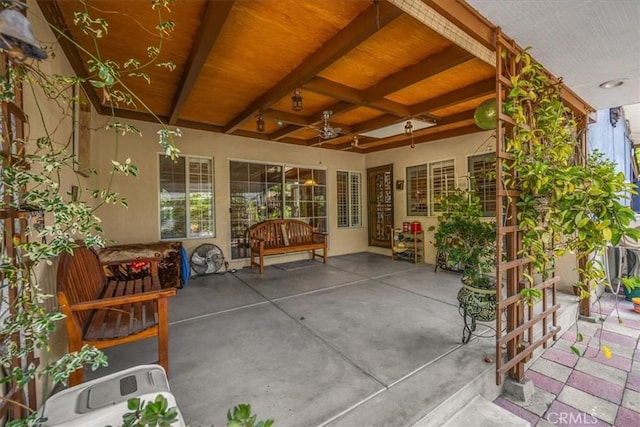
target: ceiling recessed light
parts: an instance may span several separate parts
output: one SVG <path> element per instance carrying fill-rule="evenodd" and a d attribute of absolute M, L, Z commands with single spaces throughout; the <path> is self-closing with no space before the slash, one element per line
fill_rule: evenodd
<path fill-rule="evenodd" d="M 599 85 L 599 87 L 605 89 L 609 89 L 621 86 L 629 79 L 624 78 L 620 78 L 622 79 L 615 79 L 607 81 L 604 82 Z"/>

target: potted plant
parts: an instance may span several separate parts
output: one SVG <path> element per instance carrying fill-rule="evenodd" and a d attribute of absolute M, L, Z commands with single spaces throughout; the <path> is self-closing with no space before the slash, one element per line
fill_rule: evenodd
<path fill-rule="evenodd" d="M 640 277 L 636 276 L 630 277 L 625 277 L 621 279 L 624 289 L 625 296 L 626 300 L 631 301 L 636 298 L 640 298 Z"/>
<path fill-rule="evenodd" d="M 495 298 L 495 278 L 489 275 L 494 269 L 496 253 L 496 228 L 495 221 L 483 221 L 479 197 L 472 190 L 456 188 L 453 192 L 449 193 L 443 203 L 443 213 L 438 219 L 438 226 L 434 235 L 435 243 L 438 253 L 446 258 L 448 264 L 455 267 L 462 272 L 462 287 L 457 296 L 461 308 L 466 316 L 471 316 L 473 323 L 477 320 L 484 321 L 494 320 L 496 315 Z"/>

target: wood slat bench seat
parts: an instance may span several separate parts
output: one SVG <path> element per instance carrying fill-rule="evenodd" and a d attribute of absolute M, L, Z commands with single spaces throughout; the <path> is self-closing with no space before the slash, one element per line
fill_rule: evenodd
<path fill-rule="evenodd" d="M 161 289 L 158 277 L 158 260 L 149 258 L 118 261 L 128 263 L 145 261 L 151 264 L 150 275 L 134 280 L 119 281 L 107 279 L 97 254 L 91 249 L 83 246 L 74 249 L 72 254 L 65 252 L 60 256 L 57 277 L 57 295 L 61 311 L 65 316 L 68 338 L 69 352 L 79 351 L 83 345 L 91 345 L 100 349 L 156 336 L 158 340 L 158 362 L 168 373 L 168 297 L 176 294 L 176 288 Z M 77 385 L 83 381 L 83 370 L 79 369 L 70 375 L 70 386 Z"/>
<path fill-rule="evenodd" d="M 323 232 L 316 232 L 311 225 L 297 219 L 275 219 L 261 222 L 252 226 L 249 232 L 251 264 L 251 268 L 258 267 L 261 275 L 264 271 L 264 257 L 270 255 L 291 253 L 296 252 L 311 251 L 313 260 L 317 257 L 322 257 L 325 264 L 327 260 L 327 252 L 328 234 Z M 322 249 L 322 254 L 315 252 Z"/>

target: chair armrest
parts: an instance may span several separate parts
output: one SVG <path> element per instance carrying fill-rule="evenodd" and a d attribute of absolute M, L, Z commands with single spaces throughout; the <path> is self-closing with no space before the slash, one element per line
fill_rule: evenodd
<path fill-rule="evenodd" d="M 69 308 L 73 311 L 81 311 L 93 309 L 113 307 L 128 304 L 140 302 L 151 301 L 169 297 L 176 295 L 177 291 L 175 288 L 170 288 L 161 290 L 145 292 L 138 294 L 100 299 L 81 302 L 69 305 Z"/>

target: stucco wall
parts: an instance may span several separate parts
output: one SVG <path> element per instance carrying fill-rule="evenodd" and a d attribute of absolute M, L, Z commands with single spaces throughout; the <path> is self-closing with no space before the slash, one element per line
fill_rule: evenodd
<path fill-rule="evenodd" d="M 445 139 L 416 145 L 415 148 L 406 147 L 368 154 L 366 158 L 366 167 L 370 168 L 393 163 L 393 180 L 405 180 L 405 191 L 394 190 L 394 227 L 400 227 L 404 221 L 419 221 L 425 233 L 425 260 L 429 263 L 435 263 L 436 252 L 433 243 L 433 232 L 427 231 L 430 226 L 437 227 L 437 216 L 407 216 L 406 181 L 406 168 L 427 163 L 453 159 L 458 185 L 466 185 L 465 177 L 468 172 L 468 157 L 495 151 L 495 139 L 492 132 L 483 132 L 475 134 Z M 379 252 L 378 248 L 371 248 L 372 251 Z"/>
<path fill-rule="evenodd" d="M 29 85 L 24 85 L 24 103 L 23 107 L 29 122 L 25 129 L 28 140 L 32 143 L 38 138 L 48 134 L 58 149 L 64 148 L 71 152 L 72 119 L 68 105 L 57 100 L 48 100 L 41 90 L 31 91 Z M 68 76 L 74 75 L 73 71 L 62 50 L 58 44 L 53 43 L 55 37 L 48 26 L 35 2 L 29 0 L 30 7 L 27 11 L 27 16 L 32 25 L 33 32 L 42 45 L 48 47 L 49 58 L 35 64 L 44 74 L 51 75 L 56 74 Z M 51 264 L 41 263 L 35 267 L 37 282 L 43 293 L 55 296 L 45 301 L 45 307 L 51 311 L 57 310 L 56 285 L 57 264 L 54 259 Z M 64 323 L 60 321 L 56 330 L 51 335 L 49 351 L 40 351 L 38 355 L 41 367 L 59 359 L 67 350 L 67 341 Z M 70 167 L 60 174 L 60 183 L 62 192 L 70 191 L 72 185 L 85 185 L 89 180 L 74 173 Z M 46 392 L 45 384 L 39 379 L 37 383 L 37 397 L 39 404 Z M 26 150 L 33 153 L 33 145 Z M 34 166 L 33 171 L 38 171 Z"/>
<path fill-rule="evenodd" d="M 367 226 L 349 229 L 337 228 L 336 213 L 336 170 L 344 170 L 364 172 L 365 168 L 365 156 L 347 151 L 323 150 L 316 147 L 302 147 L 282 143 L 257 141 L 246 138 L 183 128 L 183 136 L 176 140 L 178 148 L 185 154 L 214 158 L 214 187 L 216 236 L 212 238 L 186 239 L 182 240 L 188 252 L 203 242 L 216 243 L 230 259 L 229 164 L 230 160 L 240 160 L 282 164 L 305 167 L 320 168 L 327 170 L 329 234 L 330 256 L 367 250 Z M 128 158 L 141 169 L 138 178 L 115 176 L 111 190 L 118 192 L 128 200 L 129 207 L 125 209 L 119 206 L 105 206 L 99 210 L 106 236 L 120 243 L 146 242 L 157 241 L 159 237 L 158 157 L 160 150 L 157 139 L 158 124 L 133 122 L 143 133 L 142 137 L 129 135 L 120 139 L 117 143 L 118 160 L 122 162 Z M 110 164 L 116 149 L 116 143 L 112 133 L 101 131 L 93 135 L 92 146 L 92 159 L 98 172 L 96 184 L 101 187 L 108 185 Z M 243 260 L 234 262 L 236 267 L 248 264 Z"/>

